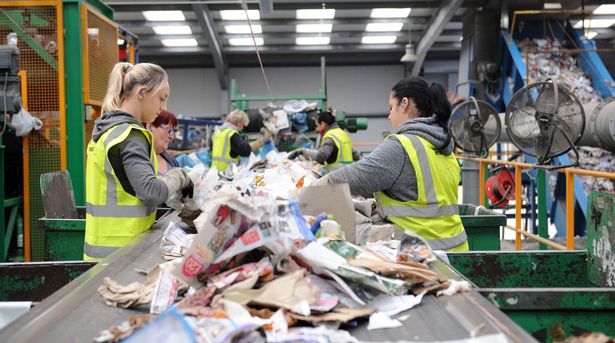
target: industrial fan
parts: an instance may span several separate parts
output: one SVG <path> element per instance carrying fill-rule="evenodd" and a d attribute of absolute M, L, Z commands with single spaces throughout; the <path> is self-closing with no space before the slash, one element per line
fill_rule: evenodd
<path fill-rule="evenodd" d="M 537 158 L 539 164 L 549 164 L 553 158 L 573 150 L 576 158 L 570 165 L 558 166 L 560 168 L 578 164 L 579 154 L 574 145 L 580 140 L 583 133 L 585 124 L 585 115 L 583 107 L 577 97 L 563 86 L 551 81 L 533 83 L 524 87 L 515 93 L 506 109 L 505 116 L 506 131 L 514 145 L 523 152 Z"/>
<path fill-rule="evenodd" d="M 470 97 L 470 99 L 458 104 L 453 110 L 449 124 L 449 128 L 452 136 L 457 147 L 461 148 L 465 152 L 475 153 L 480 156 L 487 156 L 490 147 L 498 141 L 501 129 L 501 123 L 497 112 L 494 107 L 486 102 Z"/>

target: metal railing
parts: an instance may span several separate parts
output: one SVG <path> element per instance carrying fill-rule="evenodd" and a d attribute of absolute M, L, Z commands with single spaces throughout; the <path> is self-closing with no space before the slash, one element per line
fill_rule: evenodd
<path fill-rule="evenodd" d="M 515 181 L 515 227 L 507 225 L 506 227 L 516 232 L 515 241 L 515 250 L 521 250 L 521 235 L 528 237 L 554 249 L 559 250 L 574 250 L 574 214 L 575 210 L 574 191 L 574 175 L 580 175 L 606 178 L 615 180 L 615 173 L 612 173 L 575 168 L 548 169 L 544 166 L 533 164 L 520 162 L 489 159 L 464 156 L 457 156 L 457 159 L 471 161 L 479 163 L 479 202 L 483 207 L 486 203 L 485 194 L 485 167 L 492 164 L 509 166 L 514 167 Z M 566 223 L 566 246 L 561 245 L 547 239 L 548 237 L 546 229 L 536 235 L 521 229 L 522 191 L 522 180 L 521 180 L 523 169 L 537 169 L 543 174 L 544 182 L 546 182 L 546 175 L 543 173 L 547 170 L 565 174 L 566 180 L 565 195 Z M 539 223 L 541 215 L 546 222 L 546 206 L 539 206 Z M 538 193 L 547 191 L 539 186 Z M 539 193 L 539 203 L 541 196 Z M 545 194 L 542 195 L 544 199 Z"/>

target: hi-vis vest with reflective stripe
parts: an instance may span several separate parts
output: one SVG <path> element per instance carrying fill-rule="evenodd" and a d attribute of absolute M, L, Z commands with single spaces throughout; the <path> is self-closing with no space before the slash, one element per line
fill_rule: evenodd
<path fill-rule="evenodd" d="M 328 138 L 332 139 L 338 150 L 337 156 L 335 162 L 330 164 L 325 161 L 325 165 L 330 166 L 336 166 L 340 163 L 349 163 L 353 162 L 352 149 L 352 143 L 346 132 L 340 128 L 334 128 L 328 130 L 322 138 L 321 141 L 321 145 L 326 141 L 324 140 Z"/>
<path fill-rule="evenodd" d="M 408 155 L 416 175 L 418 196 L 416 200 L 404 202 L 393 199 L 381 192 L 375 194 L 379 207 L 380 215 L 403 229 L 409 230 L 417 233 L 428 240 L 433 249 L 450 249 L 464 243 L 468 239 L 458 213 L 458 187 L 460 180 L 460 168 L 453 154 L 445 155 L 436 152 L 435 147 L 423 138 L 413 135 L 394 135 L 399 141 Z"/>
<path fill-rule="evenodd" d="M 124 191 L 108 159 L 109 150 L 114 146 L 123 142 L 132 130 L 140 130 L 147 137 L 150 147 L 150 159 L 154 167 L 155 176 L 158 174 L 158 165 L 153 143 L 153 134 L 139 125 L 126 123 L 118 125 L 108 130 L 95 143 L 92 139 L 87 146 L 86 187 L 86 224 L 84 248 L 84 260 L 101 260 L 119 248 L 125 246 L 132 240 L 151 227 L 155 220 L 156 207 L 147 207 L 137 198 Z"/>
<path fill-rule="evenodd" d="M 213 136 L 212 143 L 212 167 L 216 167 L 217 171 L 225 171 L 230 164 L 233 163 L 238 164 L 240 159 L 238 155 L 236 158 L 231 157 L 231 150 L 230 141 L 232 136 L 239 133 L 239 131 L 233 128 L 227 127 L 221 127 L 220 129 L 216 130 Z"/>

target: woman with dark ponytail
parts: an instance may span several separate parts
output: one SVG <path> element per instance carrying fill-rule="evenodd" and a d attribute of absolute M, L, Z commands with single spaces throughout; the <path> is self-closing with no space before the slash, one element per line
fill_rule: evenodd
<path fill-rule="evenodd" d="M 348 183 L 352 194 L 367 197 L 374 196 L 378 204 L 379 215 L 384 219 L 393 223 L 399 228 L 412 231 L 424 237 L 434 249 L 453 251 L 461 251 L 468 250 L 467 236 L 458 213 L 458 187 L 460 180 L 460 168 L 453 153 L 454 145 L 447 128 L 451 110 L 444 87 L 437 83 L 430 84 L 420 77 L 413 76 L 400 81 L 391 90 L 389 101 L 389 119 L 397 133 L 390 136 L 371 153 L 356 163 L 339 169 L 316 181 L 314 185 Z"/>

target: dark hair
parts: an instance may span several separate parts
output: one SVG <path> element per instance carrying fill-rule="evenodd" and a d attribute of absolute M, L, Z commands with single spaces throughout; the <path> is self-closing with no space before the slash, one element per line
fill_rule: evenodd
<path fill-rule="evenodd" d="M 449 119 L 451 115 L 451 106 L 446 94 L 444 87 L 440 84 L 435 82 L 430 84 L 419 76 L 412 76 L 398 82 L 392 89 L 393 95 L 400 102 L 404 97 L 412 99 L 415 103 L 421 117 L 430 117 L 435 114 L 442 127 L 446 128 Z"/>
<path fill-rule="evenodd" d="M 178 123 L 176 116 L 172 113 L 167 111 L 163 111 L 158 114 L 158 115 L 155 120 L 151 123 L 152 126 L 157 128 L 162 126 L 168 124 L 173 128 L 177 127 Z"/>
<path fill-rule="evenodd" d="M 327 111 L 323 111 L 318 114 L 316 121 L 317 123 L 319 122 L 323 122 L 327 124 L 328 125 L 333 125 L 331 124 L 335 123 L 335 118 L 331 112 Z"/>

